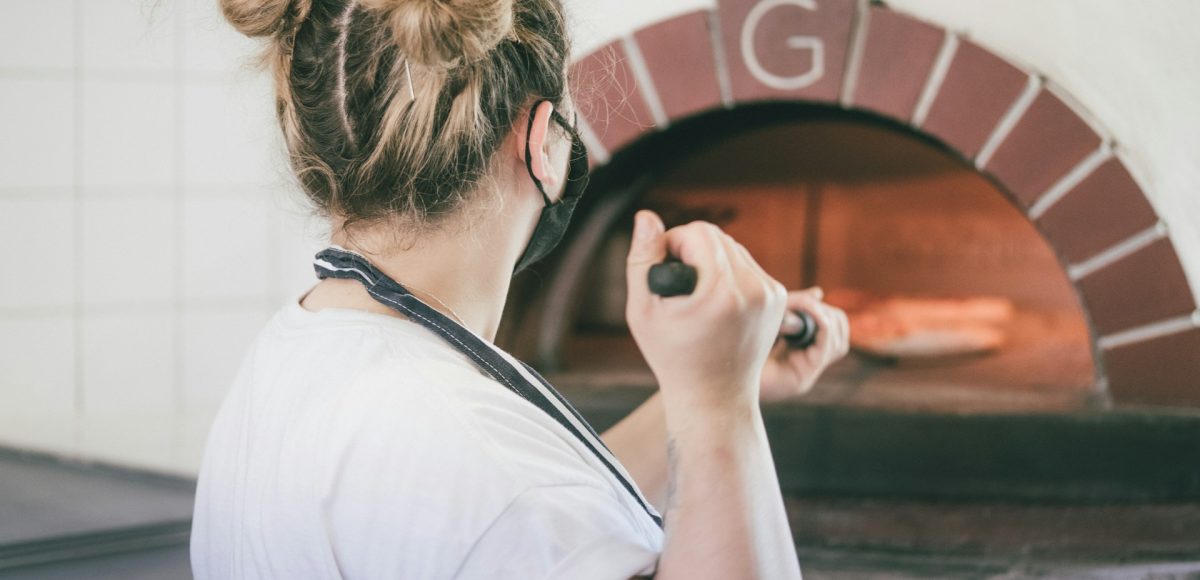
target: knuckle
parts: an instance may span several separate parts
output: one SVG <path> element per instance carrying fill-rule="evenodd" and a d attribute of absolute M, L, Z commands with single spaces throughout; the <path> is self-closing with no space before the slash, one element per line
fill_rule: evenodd
<path fill-rule="evenodd" d="M 733 238 L 731 236 L 729 239 L 733 242 L 734 246 L 744 255 L 753 262 L 752 255 L 744 245 Z"/>
<path fill-rule="evenodd" d="M 773 295 L 777 301 L 786 302 L 788 295 L 787 288 L 780 282 L 774 278 L 770 278 L 770 285 Z"/>
<path fill-rule="evenodd" d="M 712 305 L 716 312 L 721 316 L 733 315 L 738 313 L 743 309 L 742 300 L 738 294 L 731 292 L 724 292 L 712 299 Z"/>
<path fill-rule="evenodd" d="M 760 271 L 761 269 L 745 247 L 734 241 L 730 246 L 733 252 L 734 252 L 741 256 L 748 267 L 755 271 Z"/>
<path fill-rule="evenodd" d="M 755 304 L 760 304 L 765 303 L 768 295 L 767 293 L 766 286 L 760 281 L 756 281 L 752 284 L 748 284 L 745 292 L 748 300 Z"/>
<path fill-rule="evenodd" d="M 727 236 L 718 226 L 710 222 L 699 222 L 701 231 L 706 235 L 710 236 L 716 240 L 720 240 Z"/>
<path fill-rule="evenodd" d="M 694 221 L 678 227 L 677 230 L 683 239 L 692 240 L 696 240 L 701 239 L 708 235 L 706 226 L 707 222 L 698 221 Z"/>

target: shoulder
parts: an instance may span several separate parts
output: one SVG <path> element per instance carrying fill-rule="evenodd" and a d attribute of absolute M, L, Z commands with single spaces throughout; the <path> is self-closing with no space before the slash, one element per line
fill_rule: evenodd
<path fill-rule="evenodd" d="M 345 386 L 348 416 L 338 423 L 354 423 L 354 436 L 342 440 L 335 483 L 326 502 L 334 547 L 348 567 L 362 566 L 363 576 L 431 577 L 443 574 L 450 563 L 461 563 L 459 578 L 530 577 L 582 577 L 543 574 L 551 570 L 582 570 L 614 555 L 638 569 L 655 560 L 655 546 L 647 544 L 611 488 L 556 431 L 542 411 L 478 371 L 455 360 L 397 352 L 365 367 Z M 497 577 L 497 566 L 516 566 Z"/>
<path fill-rule="evenodd" d="M 447 346 L 439 345 L 389 349 L 388 354 L 364 366 L 346 386 L 346 395 L 359 419 L 378 431 L 378 442 L 394 442 L 402 438 L 416 438 L 445 453 L 441 468 L 449 468 L 445 461 L 482 454 L 484 463 L 527 486 L 576 484 L 589 485 L 608 485 L 596 472 L 568 433 L 549 415 L 514 391 L 481 372 L 469 359 Z M 431 335 L 428 340 L 441 340 Z"/>
<path fill-rule="evenodd" d="M 451 476 L 468 469 L 491 469 L 528 486 L 595 482 L 599 475 L 568 432 L 540 408 L 481 371 L 469 357 L 426 328 L 411 321 L 372 313 L 345 310 L 309 312 L 289 303 L 257 342 L 251 369 L 241 382 L 238 408 L 255 417 L 257 425 L 269 420 L 290 431 L 290 446 L 300 450 L 321 451 L 331 461 L 386 461 L 407 466 L 433 460 L 424 470 L 405 473 L 410 479 L 422 473 Z M 464 466 L 465 460 L 478 455 L 480 459 Z"/>

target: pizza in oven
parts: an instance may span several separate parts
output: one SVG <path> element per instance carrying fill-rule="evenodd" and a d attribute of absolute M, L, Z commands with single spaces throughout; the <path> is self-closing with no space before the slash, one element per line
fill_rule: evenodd
<path fill-rule="evenodd" d="M 995 297 L 947 298 L 902 297 L 872 298 L 860 292 L 831 293 L 829 301 L 847 310 L 850 326 L 851 347 L 862 354 L 878 358 L 897 360 L 937 359 L 987 353 L 1000 349 L 1005 342 L 1004 326 L 1012 320 L 1015 308 L 1010 300 Z"/>

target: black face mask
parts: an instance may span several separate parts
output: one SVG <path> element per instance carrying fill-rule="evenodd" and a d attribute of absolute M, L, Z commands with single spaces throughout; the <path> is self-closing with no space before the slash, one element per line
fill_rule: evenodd
<path fill-rule="evenodd" d="M 561 240 L 567 228 L 574 209 L 582 195 L 588 181 L 589 169 L 586 149 L 575 127 L 570 124 L 554 109 L 551 113 L 552 119 L 571 135 L 572 139 L 568 172 L 562 195 L 557 202 L 552 203 L 541 182 L 537 179 L 532 170 L 532 156 L 528 139 L 526 139 L 525 157 L 527 170 L 543 197 L 545 204 L 528 244 L 516 264 L 514 273 L 518 272 L 543 258 L 553 250 Z M 531 110 L 527 134 L 532 130 L 534 116 Z M 542 102 L 534 103 L 534 110 Z"/>

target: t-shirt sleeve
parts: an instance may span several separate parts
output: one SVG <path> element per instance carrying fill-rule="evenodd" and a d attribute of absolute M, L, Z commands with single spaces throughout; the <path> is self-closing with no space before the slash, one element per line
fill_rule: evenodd
<path fill-rule="evenodd" d="M 459 580 L 492 579 L 518 579 L 626 580 L 634 576 L 654 574 L 659 554 L 631 520 L 625 508 L 609 490 L 589 485 L 554 485 L 528 488 L 519 494 L 481 534 L 471 548 L 455 578 Z"/>

